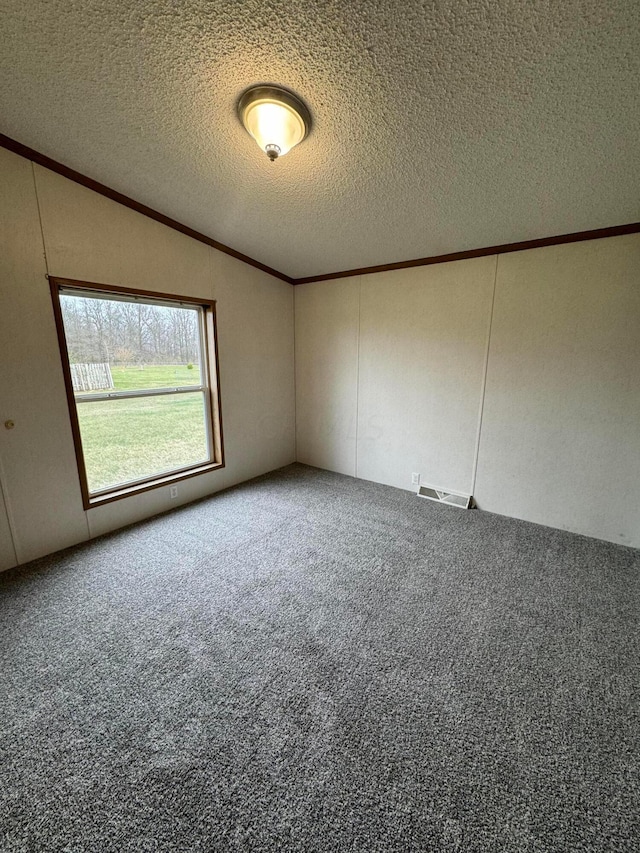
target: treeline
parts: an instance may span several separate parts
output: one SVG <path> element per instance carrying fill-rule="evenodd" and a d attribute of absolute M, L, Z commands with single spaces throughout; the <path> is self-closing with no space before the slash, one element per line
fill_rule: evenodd
<path fill-rule="evenodd" d="M 194 310 L 112 300 L 62 295 L 61 300 L 66 339 L 71 363 L 155 364 L 199 363 L 198 313 Z"/>

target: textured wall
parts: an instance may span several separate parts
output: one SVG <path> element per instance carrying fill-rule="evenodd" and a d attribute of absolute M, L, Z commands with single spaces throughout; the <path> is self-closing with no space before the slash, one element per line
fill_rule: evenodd
<path fill-rule="evenodd" d="M 438 0 L 391 0 L 292 2 L 288 0 L 183 0 L 171 3 L 148 0 L 72 3 L 67 0 L 3 0 L 3 46 L 0 56 L 1 131 L 290 275 L 303 276 L 640 220 L 640 103 L 640 4 L 635 0 L 529 0 Z M 243 89 L 260 81 L 289 85 L 308 101 L 315 121 L 311 137 L 279 162 L 271 165 L 239 124 L 234 107 Z"/>
<path fill-rule="evenodd" d="M 473 489 L 480 508 L 625 544 L 640 546 L 640 420 L 640 234 L 435 266 L 360 277 L 359 305 L 342 314 L 340 288 L 319 283 L 296 287 L 296 350 L 320 383 L 298 383 L 298 405 L 306 414 L 298 423 L 298 447 L 305 450 L 302 461 L 340 471 L 343 458 L 352 458 L 354 475 L 409 489 L 412 471 L 434 485 L 465 491 Z M 334 421 L 347 423 L 354 409 L 358 411 L 355 454 L 352 434 L 327 428 L 323 411 L 331 407 Z M 337 375 L 358 377 L 353 397 L 342 383 L 332 395 L 332 383 Z M 336 352 L 348 357 L 338 373 Z M 309 424 L 317 433 L 311 441 L 305 432 Z M 495 274 L 495 306 L 490 312 Z"/>
<path fill-rule="evenodd" d="M 298 286 L 294 289 L 296 312 L 296 448 L 298 461 L 350 475 L 356 476 L 356 443 L 360 278 Z"/>
<path fill-rule="evenodd" d="M 411 474 L 420 472 L 423 482 L 468 492 L 472 489 L 496 263 L 494 256 L 460 262 L 296 286 L 296 358 L 297 451 L 298 461 L 403 488 L 411 488 Z"/>
<path fill-rule="evenodd" d="M 0 458 L 5 496 L 14 520 L 16 552 L 20 562 L 173 507 L 165 487 L 86 511 L 82 506 L 46 272 L 65 277 L 194 295 L 217 299 L 222 405 L 225 433 L 226 468 L 180 482 L 180 504 L 293 461 L 294 453 L 293 287 L 201 244 L 10 153 L 0 150 L 2 233 L 6 241 L 0 253 L 2 310 L 0 314 L 0 393 L 2 422 L 12 416 L 17 427 L 0 431 Z M 2 545 L 0 552 L 5 562 L 12 554 Z M 0 537 L 6 526 L 0 520 Z"/>
<path fill-rule="evenodd" d="M 2 228 L 0 232 L 0 281 L 2 309 L 0 313 L 0 389 L 1 421 L 11 418 L 16 423 L 13 430 L 0 429 L 0 452 L 4 494 L 15 525 L 15 546 L 19 561 L 26 561 L 44 553 L 62 548 L 87 537 L 87 522 L 83 513 L 62 372 L 45 264 L 32 163 L 0 149 Z"/>
<path fill-rule="evenodd" d="M 0 489 L 0 571 L 15 565 L 17 560 L 8 517 L 5 504 L 4 497 Z M 1 474 L 0 478 L 4 479 Z"/>
<path fill-rule="evenodd" d="M 485 509 L 626 544 L 640 545 L 640 234 L 500 256 L 499 262 L 476 490 L 478 504 Z"/>
<path fill-rule="evenodd" d="M 360 321 L 357 476 L 409 489 L 412 472 L 420 473 L 424 483 L 470 493 L 472 486 L 496 260 L 490 257 L 362 277 Z"/>

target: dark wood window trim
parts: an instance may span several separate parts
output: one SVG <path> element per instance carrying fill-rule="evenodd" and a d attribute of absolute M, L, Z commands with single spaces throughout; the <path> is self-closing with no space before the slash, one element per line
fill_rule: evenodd
<path fill-rule="evenodd" d="M 48 276 L 59 345 L 83 503 L 85 510 L 164 486 L 224 467 L 223 432 L 220 393 L 219 366 L 215 302 L 197 298 L 157 291 L 151 291 L 52 276 Z M 97 293 L 114 294 L 193 305 L 203 308 L 204 324 L 203 336 L 204 342 L 203 366 L 206 372 L 204 385 L 207 389 L 210 434 L 212 447 L 212 458 L 206 462 L 124 484 L 93 494 L 89 492 L 80 428 L 76 405 L 60 300 L 60 291 L 65 288 Z"/>

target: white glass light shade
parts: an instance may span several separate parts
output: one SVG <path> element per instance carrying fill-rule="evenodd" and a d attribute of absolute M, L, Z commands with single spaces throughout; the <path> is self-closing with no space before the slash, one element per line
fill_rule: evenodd
<path fill-rule="evenodd" d="M 302 102 L 293 94 L 275 87 L 256 87 L 243 94 L 238 106 L 239 115 L 246 129 L 271 160 L 284 155 L 305 138 L 311 125 L 308 111 Z"/>

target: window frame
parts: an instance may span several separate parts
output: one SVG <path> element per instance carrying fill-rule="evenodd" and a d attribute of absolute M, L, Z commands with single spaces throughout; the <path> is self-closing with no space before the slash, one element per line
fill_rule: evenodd
<path fill-rule="evenodd" d="M 225 467 L 220 389 L 218 346 L 216 315 L 216 302 L 194 297 L 51 276 L 48 276 L 66 392 L 83 505 L 86 510 Z M 76 399 L 74 391 L 60 296 L 65 290 L 101 294 L 106 298 L 123 297 L 123 301 L 143 300 L 147 303 L 166 303 L 169 307 L 194 306 L 201 309 L 200 336 L 201 346 L 200 385 L 166 389 L 146 389 L 140 392 L 116 392 L 92 395 L 93 399 L 116 399 L 132 397 L 159 396 L 191 392 L 202 392 L 205 402 L 205 426 L 209 448 L 209 459 L 203 463 L 198 463 L 93 492 L 89 491 Z"/>

